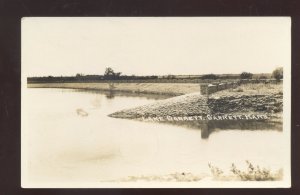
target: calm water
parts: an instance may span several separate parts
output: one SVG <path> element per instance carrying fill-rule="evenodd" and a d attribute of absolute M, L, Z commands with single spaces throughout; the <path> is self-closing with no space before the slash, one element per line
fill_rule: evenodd
<path fill-rule="evenodd" d="M 284 141 L 282 131 L 257 127 L 256 130 L 235 129 L 220 129 L 216 128 L 203 139 L 203 132 L 197 128 L 184 125 L 160 124 L 154 123 L 111 118 L 106 115 L 122 109 L 154 102 L 160 98 L 155 96 L 142 97 L 123 94 L 96 93 L 95 91 L 83 91 L 64 89 L 26 89 L 26 97 L 22 103 L 26 111 L 22 115 L 23 127 L 22 148 L 25 144 L 26 152 L 22 154 L 27 163 L 26 172 L 30 181 L 47 182 L 73 181 L 92 182 L 111 180 L 117 180 L 129 176 L 150 175 L 162 175 L 177 172 L 191 172 L 195 174 L 210 174 L 208 167 L 209 162 L 228 171 L 232 162 L 243 167 L 246 160 L 271 168 L 281 168 L 285 162 L 284 155 Z M 77 113 L 78 109 L 89 115 L 84 117 Z"/>

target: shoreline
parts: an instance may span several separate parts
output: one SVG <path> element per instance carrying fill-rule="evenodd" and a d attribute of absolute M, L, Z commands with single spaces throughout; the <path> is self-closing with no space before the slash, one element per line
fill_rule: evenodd
<path fill-rule="evenodd" d="M 154 121 L 158 122 L 163 121 L 205 121 L 230 121 L 245 120 L 251 121 L 251 120 L 279 122 L 282 114 L 281 108 L 277 108 L 277 104 L 271 106 L 270 102 L 260 103 L 265 99 L 271 98 L 270 96 L 262 95 L 258 98 L 256 95 L 252 96 L 244 96 L 238 97 L 226 96 L 208 99 L 204 96 L 197 93 L 193 93 L 160 100 L 153 103 L 137 107 L 121 110 L 107 115 L 114 118 L 132 119 L 144 121 Z M 276 97 L 271 100 L 279 101 L 280 97 Z M 246 101 L 249 102 L 248 106 L 242 103 Z M 195 116 L 199 118 L 195 120 Z M 212 119 L 208 118 L 210 115 Z"/>
<path fill-rule="evenodd" d="M 198 92 L 200 95 L 200 85 L 196 83 L 28 83 L 26 88 L 56 88 L 73 89 L 77 89 L 96 90 L 106 92 L 121 92 L 139 94 L 144 95 L 151 94 L 173 96 L 177 96 L 195 92 Z"/>
<path fill-rule="evenodd" d="M 241 86 L 237 89 L 228 89 L 214 93 L 208 96 L 204 95 L 200 95 L 200 93 L 191 93 L 157 101 L 153 103 L 137 107 L 122 110 L 109 114 L 108 116 L 116 118 L 131 119 L 137 120 L 146 119 L 150 119 L 150 121 L 159 122 L 161 121 L 172 122 L 175 116 L 179 119 L 175 121 L 195 121 L 190 118 L 197 116 L 216 116 L 215 121 L 218 121 L 222 117 L 227 115 L 240 116 L 240 115 L 247 116 L 254 116 L 254 117 L 249 120 L 254 120 L 280 123 L 282 122 L 283 100 L 282 85 L 267 86 L 263 85 L 257 85 L 253 86 L 245 85 L 246 86 Z M 231 122 L 237 120 L 242 121 L 240 117 L 234 120 L 229 118 Z M 261 116 L 262 114 L 264 118 L 256 118 L 255 116 Z M 227 121 L 226 116 L 224 121 Z M 156 120 L 151 120 L 152 117 Z M 169 118 L 172 120 L 165 120 Z"/>
<path fill-rule="evenodd" d="M 162 100 L 159 100 L 154 103 L 115 112 L 108 115 L 108 117 L 140 120 L 141 118 L 162 117 L 188 117 L 193 116 L 222 115 L 226 115 L 230 114 L 235 115 L 267 115 L 268 117 L 267 121 L 278 122 L 282 121 L 282 106 L 283 102 L 282 85 L 265 85 L 261 84 L 251 85 L 244 84 L 237 89 L 227 89 L 212 94 L 208 96 L 200 94 L 200 88 L 199 84 L 189 83 L 40 83 L 30 84 L 32 83 L 26 85 L 29 88 L 59 88 L 85 90 L 93 90 L 101 92 L 118 93 L 128 93 L 142 95 L 151 95 L 149 94 L 165 96 Z"/>

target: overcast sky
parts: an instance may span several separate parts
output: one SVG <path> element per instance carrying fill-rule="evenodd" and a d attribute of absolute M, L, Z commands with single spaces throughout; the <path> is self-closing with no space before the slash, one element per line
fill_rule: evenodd
<path fill-rule="evenodd" d="M 116 71 L 128 75 L 202 74 L 240 73 L 244 71 L 255 73 L 267 73 L 279 66 L 289 66 L 291 62 L 291 40 L 290 35 L 291 26 L 289 17 L 255 17 L 235 18 L 231 17 L 223 18 L 212 17 L 208 18 L 199 17 L 183 18 L 162 18 L 158 17 L 140 18 L 22 18 L 22 70 L 27 76 L 70 75 L 76 75 L 76 73 L 89 74 L 103 74 L 106 67 L 111 67 Z"/>

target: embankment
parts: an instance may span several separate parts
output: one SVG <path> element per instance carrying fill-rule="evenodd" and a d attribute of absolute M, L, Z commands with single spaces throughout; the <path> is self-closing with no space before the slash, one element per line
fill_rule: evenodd
<path fill-rule="evenodd" d="M 174 117 L 204 116 L 207 115 L 224 115 L 228 114 L 233 115 L 266 115 L 280 117 L 282 112 L 283 104 L 283 96 L 282 92 L 276 88 L 266 90 L 264 89 L 258 92 L 254 93 L 246 86 L 243 92 L 228 90 L 221 91 L 211 95 L 207 99 L 207 96 L 201 95 L 198 93 L 192 93 L 179 96 L 163 100 L 157 101 L 154 103 L 129 109 L 122 110 L 108 115 L 111 117 L 133 119 L 155 117 L 160 117 L 165 118 L 169 116 Z"/>
<path fill-rule="evenodd" d="M 79 89 L 89 89 L 103 91 L 108 91 L 125 92 L 145 94 L 158 94 L 176 96 L 196 92 L 200 93 L 200 88 L 199 84 L 193 83 L 35 83 L 33 84 L 27 84 L 27 88 L 56 88 Z"/>
<path fill-rule="evenodd" d="M 191 93 L 189 94 L 183 95 L 163 100 L 156 101 L 155 103 L 145 105 L 129 109 L 122 110 L 111 114 L 109 116 L 117 118 L 121 118 L 134 119 L 145 117 L 156 117 L 179 116 L 192 116 L 200 114 L 198 113 L 204 114 L 208 114 L 210 111 L 206 105 L 207 103 L 206 97 L 197 93 Z"/>

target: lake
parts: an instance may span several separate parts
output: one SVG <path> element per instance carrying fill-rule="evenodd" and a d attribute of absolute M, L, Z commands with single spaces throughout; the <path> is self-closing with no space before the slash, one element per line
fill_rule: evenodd
<path fill-rule="evenodd" d="M 164 175 L 177 172 L 188 172 L 209 177 L 210 173 L 208 162 L 223 169 L 229 171 L 232 162 L 241 167 L 245 166 L 245 161 L 248 160 L 253 163 L 272 169 L 280 169 L 287 161 L 284 157 L 286 152 L 285 141 L 282 131 L 259 126 L 252 130 L 233 128 L 229 125 L 227 129 L 214 128 L 208 135 L 203 136 L 201 129 L 194 126 L 185 125 L 137 121 L 133 120 L 112 118 L 107 115 L 120 110 L 150 103 L 167 97 L 152 95 L 144 96 L 122 93 L 113 94 L 94 91 L 65 89 L 31 89 L 26 89 L 22 98 L 22 134 L 22 171 L 22 177 L 29 181 L 38 183 L 57 182 L 86 182 L 117 181 L 129 176 L 150 175 Z"/>

